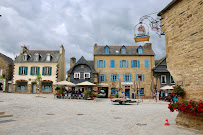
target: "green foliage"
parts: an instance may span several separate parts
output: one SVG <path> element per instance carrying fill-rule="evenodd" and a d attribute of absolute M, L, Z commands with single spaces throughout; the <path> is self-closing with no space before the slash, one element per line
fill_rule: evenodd
<path fill-rule="evenodd" d="M 86 90 L 82 93 L 86 95 L 84 96 L 93 95 L 93 92 L 91 91 Z"/>
<path fill-rule="evenodd" d="M 118 93 L 117 93 L 114 95 L 116 99 L 117 97 L 118 99 Z"/>
<path fill-rule="evenodd" d="M 55 90 L 60 90 L 60 88 L 58 87 L 56 87 Z"/>
<path fill-rule="evenodd" d="M 35 80 L 35 84 L 36 83 L 39 85 L 41 85 L 42 79 L 41 74 L 39 73 L 36 78 Z"/>
<path fill-rule="evenodd" d="M 172 95 L 173 94 L 174 94 L 178 96 L 179 97 L 183 97 L 185 94 L 184 88 L 183 90 L 180 85 L 178 85 L 174 87 Z"/>
<path fill-rule="evenodd" d="M 98 93 L 94 92 L 96 93 L 93 93 L 95 97 L 98 97 Z"/>
<path fill-rule="evenodd" d="M 57 94 L 63 94 L 64 90 L 62 89 L 61 89 L 57 91 Z"/>

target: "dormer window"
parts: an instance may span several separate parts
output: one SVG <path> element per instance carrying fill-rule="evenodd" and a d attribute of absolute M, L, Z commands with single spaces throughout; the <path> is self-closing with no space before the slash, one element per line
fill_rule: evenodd
<path fill-rule="evenodd" d="M 34 59 L 34 61 L 39 61 L 39 54 L 35 54 Z"/>
<path fill-rule="evenodd" d="M 28 56 L 26 55 L 28 54 L 24 54 L 23 57 L 23 61 L 27 61 Z"/>
<path fill-rule="evenodd" d="M 105 54 L 109 54 L 109 47 L 106 45 L 104 49 L 105 49 Z"/>
<path fill-rule="evenodd" d="M 50 61 L 51 59 L 51 55 L 49 54 L 47 54 L 46 61 Z"/>
<path fill-rule="evenodd" d="M 143 54 L 143 50 L 142 46 L 139 46 L 138 49 L 138 54 Z"/>
<path fill-rule="evenodd" d="M 121 48 L 121 54 L 126 54 L 126 47 L 123 45 Z"/>

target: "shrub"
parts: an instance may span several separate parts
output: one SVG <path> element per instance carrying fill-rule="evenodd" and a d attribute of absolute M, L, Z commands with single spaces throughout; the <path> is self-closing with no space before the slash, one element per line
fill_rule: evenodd
<path fill-rule="evenodd" d="M 172 95 L 175 95 L 179 97 L 183 97 L 185 94 L 184 88 L 183 90 L 180 85 L 176 85 L 178 86 L 175 86 L 173 90 Z"/>

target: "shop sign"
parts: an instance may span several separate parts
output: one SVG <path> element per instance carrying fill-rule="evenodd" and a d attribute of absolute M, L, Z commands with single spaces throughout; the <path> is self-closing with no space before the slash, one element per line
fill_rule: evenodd
<path fill-rule="evenodd" d="M 121 85 L 133 85 L 133 82 L 121 82 Z M 135 84 L 136 84 L 136 83 L 135 82 Z"/>

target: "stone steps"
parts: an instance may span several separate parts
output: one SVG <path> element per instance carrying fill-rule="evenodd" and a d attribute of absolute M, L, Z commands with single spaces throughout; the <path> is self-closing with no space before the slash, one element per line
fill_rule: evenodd
<path fill-rule="evenodd" d="M 0 118 L 7 117 L 13 117 L 13 115 L 11 114 L 5 114 L 5 112 L 0 112 Z"/>

